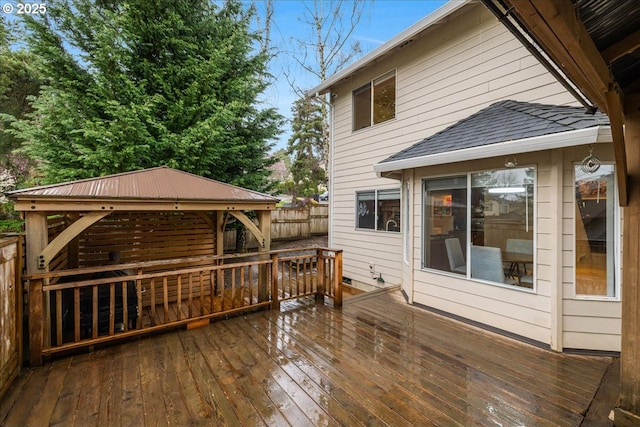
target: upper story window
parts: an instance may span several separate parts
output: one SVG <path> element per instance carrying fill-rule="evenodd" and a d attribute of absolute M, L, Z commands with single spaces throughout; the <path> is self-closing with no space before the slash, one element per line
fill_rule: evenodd
<path fill-rule="evenodd" d="M 396 92 L 396 73 L 393 71 L 364 85 L 353 92 L 353 130 L 359 130 L 395 118 Z"/>

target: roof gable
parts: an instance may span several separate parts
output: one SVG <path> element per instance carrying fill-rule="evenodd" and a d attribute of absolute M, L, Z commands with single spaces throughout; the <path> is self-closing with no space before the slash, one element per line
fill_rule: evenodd
<path fill-rule="evenodd" d="M 443 22 L 453 14 L 463 8 L 474 4 L 473 0 L 450 0 L 445 4 L 392 38 L 377 48 L 362 57 L 353 63 L 324 80 L 320 84 L 306 92 L 306 96 L 311 97 L 329 92 L 333 86 L 344 80 L 349 79 L 366 69 L 388 55 L 392 54 L 395 50 L 404 46 L 427 31 L 435 27 Z"/>
<path fill-rule="evenodd" d="M 153 168 L 128 172 L 106 176 L 12 191 L 7 194 L 12 198 L 17 199 L 31 198 L 40 199 L 87 199 L 110 200 L 122 199 L 129 200 L 187 201 L 226 202 L 255 202 L 259 203 L 272 202 L 279 200 L 271 196 L 163 166 Z"/>
<path fill-rule="evenodd" d="M 514 140 L 519 140 L 600 126 L 609 126 L 609 120 L 607 116 L 598 112 L 592 115 L 586 112 L 584 108 L 578 107 L 546 105 L 507 100 L 495 103 L 431 136 L 387 158 L 380 163 L 392 162 L 442 153 L 496 144 Z"/>

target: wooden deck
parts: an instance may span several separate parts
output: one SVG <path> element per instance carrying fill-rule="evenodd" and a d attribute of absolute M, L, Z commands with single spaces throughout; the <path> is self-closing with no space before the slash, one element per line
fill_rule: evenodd
<path fill-rule="evenodd" d="M 167 333 L 71 357 L 56 360 L 39 368 L 29 370 L 16 381 L 0 404 L 0 426 L 55 426 L 258 425 L 279 426 L 356 425 L 425 426 L 429 425 L 580 426 L 613 359 L 606 357 L 579 356 L 553 353 L 497 335 L 406 305 L 398 291 L 347 299 L 341 311 L 307 301 L 285 303 L 280 311 L 262 311 L 216 322 L 201 328 Z"/>

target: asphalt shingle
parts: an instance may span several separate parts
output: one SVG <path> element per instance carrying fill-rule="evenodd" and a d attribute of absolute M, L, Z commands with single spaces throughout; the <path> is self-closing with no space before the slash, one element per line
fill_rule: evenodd
<path fill-rule="evenodd" d="M 598 112 L 592 115 L 586 112 L 584 108 L 578 107 L 547 105 L 507 100 L 495 103 L 435 134 L 385 159 L 381 163 L 401 160 L 481 146 L 534 137 L 599 126 L 609 125 L 609 119 L 605 114 Z"/>

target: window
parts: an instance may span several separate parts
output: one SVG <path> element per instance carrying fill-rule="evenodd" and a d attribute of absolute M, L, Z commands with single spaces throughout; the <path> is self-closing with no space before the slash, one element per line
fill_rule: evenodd
<path fill-rule="evenodd" d="M 423 264 L 425 268 L 440 270 L 480 280 L 533 289 L 533 269 L 534 203 L 533 188 L 535 168 L 523 168 L 488 171 L 441 178 L 424 180 L 424 241 Z"/>
<path fill-rule="evenodd" d="M 353 92 L 353 130 L 359 130 L 395 118 L 396 80 L 395 72 L 391 72 L 377 79 L 358 89 Z"/>
<path fill-rule="evenodd" d="M 585 173 L 578 164 L 575 168 L 575 195 L 576 199 L 575 220 L 575 279 L 576 295 L 583 296 L 608 297 L 616 297 L 615 285 L 616 243 L 616 217 L 614 165 L 602 165 L 595 173 Z"/>
<path fill-rule="evenodd" d="M 389 190 L 375 190 L 360 192 L 356 193 L 356 228 L 383 231 L 399 232 L 401 224 L 400 215 L 400 189 L 393 189 Z"/>

